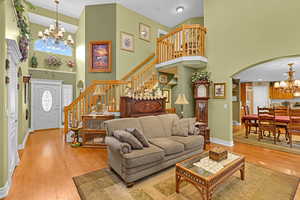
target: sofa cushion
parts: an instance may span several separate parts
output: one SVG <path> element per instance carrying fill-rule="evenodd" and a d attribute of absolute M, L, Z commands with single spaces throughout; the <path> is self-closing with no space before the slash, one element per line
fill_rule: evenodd
<path fill-rule="evenodd" d="M 144 147 L 149 147 L 149 143 L 147 139 L 144 135 L 142 131 L 140 129 L 132 128 L 126 128 L 126 131 L 130 132 L 133 135 L 142 143 Z"/>
<path fill-rule="evenodd" d="M 180 143 L 184 145 L 184 149 L 187 150 L 192 149 L 196 147 L 199 147 L 199 149 L 204 147 L 204 140 L 203 136 L 199 135 L 194 135 L 186 137 L 177 136 L 173 136 L 169 137 L 169 139 Z"/>
<path fill-rule="evenodd" d="M 165 154 L 163 150 L 160 148 L 154 145 L 150 144 L 148 148 L 145 148 L 141 150 L 134 150 L 130 153 L 121 155 L 123 156 L 123 161 L 122 161 L 125 168 L 132 168 L 148 164 L 153 162 L 157 162 L 158 161 L 163 160 Z"/>
<path fill-rule="evenodd" d="M 173 121 L 175 120 L 179 120 L 179 118 L 177 114 L 165 114 L 161 115 L 158 115 L 158 116 L 160 119 L 165 130 L 166 136 L 170 136 L 172 135 L 172 131 Z"/>
<path fill-rule="evenodd" d="M 120 142 L 125 143 L 129 143 L 133 150 L 134 149 L 143 149 L 143 145 L 142 144 L 135 136 L 128 132 L 124 130 L 116 130 L 113 132 L 113 136 L 119 140 Z"/>
<path fill-rule="evenodd" d="M 108 135 L 112 135 L 113 131 L 116 130 L 125 130 L 127 128 L 133 128 L 142 129 L 142 127 L 138 119 L 136 118 L 121 118 L 123 119 L 118 119 L 108 120 L 104 122 L 106 127 L 108 131 Z"/>
<path fill-rule="evenodd" d="M 189 126 L 189 120 L 188 118 L 184 118 L 182 119 L 177 119 L 173 120 L 172 132 L 172 136 L 183 136 L 187 137 L 188 136 Z"/>
<path fill-rule="evenodd" d="M 165 137 L 166 135 L 164 128 L 159 117 L 155 116 L 145 116 L 147 117 L 142 117 L 138 118 L 140 122 L 142 127 L 143 127 L 143 132 L 146 137 L 149 138 Z"/>
<path fill-rule="evenodd" d="M 182 152 L 184 151 L 184 145 L 181 143 L 177 142 L 174 140 L 168 139 L 171 137 L 166 137 L 164 138 L 156 138 L 150 139 L 150 143 L 159 147 L 164 150 L 165 154 L 165 155 L 169 155 Z"/>

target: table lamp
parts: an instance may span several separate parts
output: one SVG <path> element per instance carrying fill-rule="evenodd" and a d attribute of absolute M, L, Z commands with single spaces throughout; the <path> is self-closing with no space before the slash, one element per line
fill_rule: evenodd
<path fill-rule="evenodd" d="M 179 94 L 175 102 L 176 105 L 180 105 L 181 115 L 180 117 L 183 118 L 183 105 L 185 105 L 189 104 L 189 103 L 186 98 L 184 94 Z"/>

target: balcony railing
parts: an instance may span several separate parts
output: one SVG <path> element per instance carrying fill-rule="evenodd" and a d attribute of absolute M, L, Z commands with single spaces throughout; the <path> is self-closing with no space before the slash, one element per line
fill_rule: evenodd
<path fill-rule="evenodd" d="M 205 38 L 207 30 L 206 28 L 198 24 L 192 25 L 183 25 L 166 35 L 162 37 L 157 39 L 157 64 L 172 60 L 180 57 L 187 56 L 205 56 Z"/>

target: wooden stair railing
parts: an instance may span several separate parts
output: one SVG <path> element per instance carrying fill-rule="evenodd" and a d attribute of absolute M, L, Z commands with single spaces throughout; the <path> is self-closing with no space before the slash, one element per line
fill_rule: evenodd
<path fill-rule="evenodd" d="M 161 63 L 181 57 L 186 56 L 205 56 L 205 38 L 207 30 L 206 28 L 198 24 L 191 25 L 184 25 L 174 30 L 168 34 L 162 37 L 157 39 L 157 46 L 156 50 L 157 60 L 157 64 Z"/>
<path fill-rule="evenodd" d="M 125 88 L 130 87 L 131 81 L 125 81 L 111 80 L 109 81 L 93 81 L 91 85 L 83 92 L 68 106 L 64 107 L 64 133 L 67 134 L 72 126 L 80 124 L 83 115 L 91 113 L 94 106 L 100 101 L 101 105 L 107 107 L 109 112 L 119 112 L 119 106 L 120 96 L 124 96 Z M 95 91 L 97 94 L 96 96 L 94 95 Z"/>
<path fill-rule="evenodd" d="M 155 53 L 153 53 L 138 65 L 135 67 L 121 79 L 124 80 L 131 80 L 131 85 L 134 91 L 144 88 L 151 89 L 155 87 L 158 82 L 158 73 L 155 67 L 157 62 L 156 58 L 155 57 Z"/>

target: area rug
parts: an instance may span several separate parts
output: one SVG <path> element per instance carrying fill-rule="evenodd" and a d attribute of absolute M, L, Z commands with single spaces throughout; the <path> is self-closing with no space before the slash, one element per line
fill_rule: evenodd
<path fill-rule="evenodd" d="M 75 184 L 82 200 L 201 200 L 201 196 L 198 190 L 191 184 L 184 182 L 181 185 L 179 195 L 175 191 L 175 168 L 173 167 L 137 182 L 132 188 L 127 188 L 121 180 L 113 172 L 108 169 L 103 169 L 72 178 Z M 241 181 L 239 171 L 220 185 L 213 196 L 214 200 L 283 200 L 293 200 L 299 182 L 299 178 L 281 173 L 253 164 L 247 163 L 246 166 L 246 176 L 244 181 Z"/>
<path fill-rule="evenodd" d="M 276 142 L 276 144 L 274 144 L 274 140 L 273 136 L 267 137 L 269 136 L 265 136 L 262 140 L 258 141 L 258 135 L 253 133 L 251 133 L 247 139 L 245 136 L 244 128 L 239 131 L 234 133 L 233 136 L 235 142 L 245 143 L 248 144 L 260 146 L 266 148 L 287 152 L 289 153 L 300 154 L 300 137 L 298 136 L 294 136 L 293 139 L 293 146 L 294 147 L 290 148 L 290 145 L 286 142 L 284 133 L 283 135 L 282 133 L 280 137 L 280 142 Z"/>

